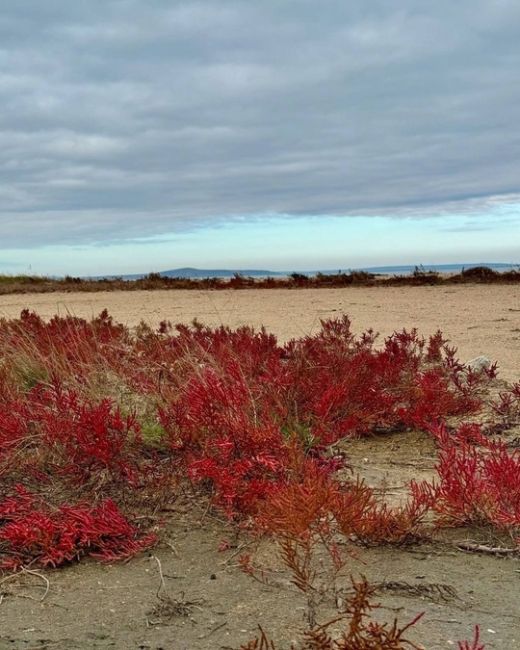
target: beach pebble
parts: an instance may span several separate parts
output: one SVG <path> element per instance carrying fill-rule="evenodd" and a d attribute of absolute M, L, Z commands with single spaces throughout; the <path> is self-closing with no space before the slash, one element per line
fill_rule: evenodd
<path fill-rule="evenodd" d="M 473 370 L 476 371 L 487 369 L 491 366 L 491 362 L 489 358 L 485 356 L 479 356 L 467 362 L 467 366 Z"/>

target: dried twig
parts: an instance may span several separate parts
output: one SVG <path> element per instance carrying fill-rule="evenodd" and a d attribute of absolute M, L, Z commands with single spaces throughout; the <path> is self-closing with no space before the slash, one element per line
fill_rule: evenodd
<path fill-rule="evenodd" d="M 461 542 L 456 544 L 457 548 L 464 551 L 470 552 L 483 553 L 498 556 L 511 556 L 520 555 L 520 548 L 514 548 L 494 547 L 486 545 L 469 542 Z"/>
<path fill-rule="evenodd" d="M 21 569 L 21 573 L 33 575 L 39 578 L 44 581 L 45 585 L 46 585 L 44 594 L 43 595 L 40 599 L 40 603 L 41 602 L 45 599 L 48 594 L 50 587 L 50 583 L 48 579 L 42 574 L 36 571 L 28 569 L 27 569 L 23 567 Z"/>
<path fill-rule="evenodd" d="M 224 622 L 218 625 L 213 628 L 206 634 L 198 638 L 202 639 L 205 639 L 209 637 L 219 630 L 220 629 L 221 629 L 227 625 L 227 621 L 224 621 Z"/>
<path fill-rule="evenodd" d="M 50 589 L 50 583 L 48 579 L 42 574 L 34 570 L 29 569 L 24 567 L 21 567 L 20 571 L 9 575 L 5 577 L 0 580 L 0 585 L 1 585 L 22 575 L 27 574 L 35 576 L 41 579 L 45 584 L 45 591 L 42 597 L 38 599 L 41 603 L 46 597 Z M 29 598 L 34 600 L 34 598 L 27 596 Z M 3 600 L 3 594 L 2 597 Z"/>
<path fill-rule="evenodd" d="M 166 591 L 166 586 L 163 573 L 161 561 L 159 559 L 156 555 L 152 555 L 153 558 L 157 563 L 159 571 L 160 579 L 160 583 L 156 593 L 157 598 L 158 598 L 163 601 L 164 596 L 161 596 L 161 591 Z"/>

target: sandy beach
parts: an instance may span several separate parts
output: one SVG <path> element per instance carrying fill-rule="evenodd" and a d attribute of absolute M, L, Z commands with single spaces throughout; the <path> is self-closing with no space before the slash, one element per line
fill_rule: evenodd
<path fill-rule="evenodd" d="M 88 318 L 107 308 L 115 319 L 132 327 L 143 320 L 155 327 L 163 320 L 188 323 L 195 318 L 208 325 L 224 324 L 233 327 L 246 324 L 256 327 L 264 326 L 282 341 L 308 334 L 316 330 L 320 319 L 349 314 L 355 333 L 371 327 L 385 337 L 397 329 L 416 327 L 425 337 L 440 328 L 458 350 L 461 359 L 466 361 L 478 355 L 485 355 L 498 362 L 501 378 L 515 382 L 520 376 L 520 286 L 465 285 L 449 287 L 359 287 L 335 289 L 186 291 L 178 290 L 122 292 L 29 294 L 0 296 L 0 316 L 17 317 L 22 309 L 27 308 L 36 311 L 45 318 L 68 313 Z"/>
<path fill-rule="evenodd" d="M 161 534 L 165 543 L 127 563 L 106 566 L 88 562 L 47 573 L 48 593 L 42 600 L 39 574 L 22 576 L 10 583 L 2 610 L 4 617 L 0 648 L 50 647 L 62 650 L 99 648 L 179 648 L 185 650 L 234 649 L 257 633 L 259 621 L 276 637 L 288 644 L 296 639 L 305 609 L 305 599 L 295 590 L 270 546 L 260 547 L 257 555 L 274 574 L 274 584 L 261 584 L 238 570 L 235 546 L 223 555 L 218 546 L 232 535 L 229 523 L 190 502 L 179 502 Z M 143 320 L 155 326 L 164 319 L 187 323 L 195 318 L 207 324 L 264 326 L 283 341 L 316 331 L 320 319 L 349 314 L 355 333 L 371 327 L 385 336 L 397 329 L 416 327 L 424 336 L 441 329 L 466 361 L 481 354 L 499 362 L 501 378 L 515 382 L 520 376 L 520 287 L 471 285 L 449 287 L 359 288 L 304 290 L 178 291 L 25 294 L 0 297 L 0 316 L 17 317 L 22 309 L 32 309 L 45 318 L 68 313 L 88 318 L 107 308 L 114 318 L 132 327 Z M 425 541 L 420 546 L 357 548 L 350 569 L 380 586 L 376 600 L 406 621 L 425 611 L 425 616 L 411 636 L 430 650 L 441 650 L 470 635 L 477 621 L 483 628 L 487 650 L 517 647 L 519 623 L 516 601 L 518 577 L 516 560 L 456 550 L 457 544 L 479 534 L 475 529 L 456 530 L 441 544 Z M 408 431 L 343 443 L 351 469 L 376 490 L 388 491 L 389 500 L 404 494 L 409 480 L 434 478 L 435 444 L 430 435 Z M 157 596 L 163 570 L 168 591 L 177 607 L 167 611 Z M 336 611 L 325 606 L 320 610 L 323 620 L 332 619 Z M 249 538 L 239 537 L 236 549 L 248 548 Z"/>

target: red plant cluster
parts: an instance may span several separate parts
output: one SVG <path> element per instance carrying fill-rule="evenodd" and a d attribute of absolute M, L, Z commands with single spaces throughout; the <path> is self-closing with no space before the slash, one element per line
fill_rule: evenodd
<path fill-rule="evenodd" d="M 185 458 L 188 474 L 193 481 L 210 481 L 215 491 L 216 501 L 230 515 L 238 512 L 247 514 L 259 498 L 266 498 L 287 475 L 291 450 L 270 412 L 266 408 L 266 396 L 261 396 L 261 388 L 248 384 L 242 369 L 235 360 L 229 360 L 218 371 L 210 367 L 202 367 L 198 373 L 190 378 L 179 399 L 161 413 L 161 421 L 169 435 L 171 447 Z M 257 390 L 258 400 L 252 399 L 251 390 Z"/>
<path fill-rule="evenodd" d="M 355 482 L 338 482 L 315 466 L 308 465 L 300 480 L 291 482 L 278 488 L 262 506 L 256 517 L 257 526 L 281 539 L 306 540 L 315 534 L 332 549 L 326 540 L 333 540 L 337 531 L 349 539 L 354 539 L 364 544 L 377 544 L 381 543 L 400 544 L 411 541 L 421 535 L 425 516 L 432 506 L 432 498 L 428 486 L 413 484 L 409 502 L 401 507 L 391 508 L 377 498 L 372 489 L 359 480 Z"/>
<path fill-rule="evenodd" d="M 374 590 L 365 579 L 357 581 L 351 579 L 353 589 L 351 595 L 347 598 L 344 609 L 340 616 L 320 626 L 305 630 L 302 641 L 297 645 L 291 644 L 290 650 L 422 650 L 424 646 L 419 646 L 404 636 L 423 618 L 421 613 L 405 625 L 399 625 L 397 618 L 390 624 L 376 621 L 373 616 L 373 611 L 379 607 L 373 603 Z M 268 638 L 261 626 L 259 635 L 241 646 L 239 650 L 278 650 L 274 642 Z M 480 629 L 476 626 L 473 640 L 458 642 L 458 650 L 484 650 L 484 646 L 480 644 Z M 343 622 L 344 630 L 336 639 L 329 631 L 332 625 L 336 625 Z"/>
<path fill-rule="evenodd" d="M 6 489 L 22 480 L 32 490 L 42 486 L 60 495 L 58 506 L 66 493 L 84 499 L 113 497 L 122 505 L 129 493 L 171 489 L 172 472 L 210 490 L 215 503 L 231 517 L 257 516 L 294 489 L 318 490 L 323 480 L 335 494 L 327 511 L 344 533 L 366 543 L 407 541 L 418 534 L 426 511 L 431 507 L 432 488 L 413 484 L 408 505 L 390 509 L 365 486 L 354 483 L 340 487 L 333 475 L 343 462 L 340 457 L 329 457 L 328 447 L 339 439 L 411 427 L 429 430 L 447 417 L 473 414 L 481 408 L 486 387 L 495 374 L 495 367 L 477 372 L 459 363 L 439 332 L 426 341 L 415 330 L 394 333 L 379 346 L 373 331 L 354 337 L 348 318 L 324 321 L 318 333 L 279 345 L 273 335 L 246 327 L 236 329 L 162 324 L 157 332 L 142 324 L 133 335 L 104 312 L 91 322 L 71 317 L 56 317 L 47 322 L 26 310 L 18 320 L 0 321 L 0 352 L 4 358 L 0 374 L 0 472 Z M 508 489 L 510 504 L 502 503 L 492 521 L 514 522 L 517 514 L 513 503 L 515 456 L 496 446 L 485 452 L 503 466 L 510 462 L 509 481 L 493 489 Z M 456 461 L 472 473 L 471 454 L 459 442 L 441 438 L 440 474 Z M 92 396 L 93 386 L 100 386 L 116 383 L 119 392 L 130 395 L 133 401 L 124 408 L 102 393 Z M 515 413 L 517 396 L 513 388 L 512 397 L 503 397 L 495 408 Z M 454 490 L 445 479 L 446 496 L 439 496 L 439 503 L 448 503 Z M 153 445 L 147 437 L 149 429 L 154 431 Z M 310 485 L 305 477 L 314 477 L 315 486 Z M 143 402 L 147 420 L 143 421 Z"/>
<path fill-rule="evenodd" d="M 51 481 L 59 478 L 80 487 L 97 480 L 102 473 L 104 483 L 136 485 L 138 477 L 144 470 L 142 466 L 146 459 L 141 442 L 139 426 L 133 415 L 123 417 L 120 411 L 108 400 L 93 404 L 80 397 L 77 391 L 63 389 L 60 383 L 47 385 L 38 385 L 27 392 L 23 400 L 19 397 L 15 399 L 4 398 L 0 415 L 0 472 L 5 480 L 22 475 L 34 477 L 42 482 Z"/>
<path fill-rule="evenodd" d="M 339 537 L 363 544 L 408 543 L 424 534 L 428 513 L 437 513 L 439 523 L 485 523 L 511 531 L 520 528 L 520 454 L 489 438 L 479 426 L 464 424 L 454 434 L 443 424 L 447 417 L 473 415 L 483 408 L 487 387 L 496 374 L 496 367 L 475 371 L 459 362 L 439 331 L 426 341 L 414 330 L 394 333 L 380 344 L 372 330 L 354 337 L 348 318 L 324 321 L 318 333 L 279 345 L 275 337 L 263 330 L 162 324 L 157 332 L 142 324 L 133 334 L 104 312 L 91 322 L 72 317 L 55 317 L 48 322 L 25 310 L 20 319 L 0 322 L 0 568 L 13 569 L 29 565 L 57 566 L 89 555 L 106 561 L 128 557 L 153 544 L 156 537 L 142 533 L 130 521 L 140 503 L 176 498 L 175 488 L 183 478 L 211 496 L 213 504 L 234 519 L 248 522 L 252 529 L 272 533 L 280 543 L 283 557 L 295 576 L 295 583 L 314 598 L 320 589 L 314 586 L 311 560 L 315 543 L 323 544 L 336 572 L 343 562 L 337 541 Z M 392 508 L 361 480 L 339 480 L 337 470 L 345 467 L 345 458 L 330 453 L 333 444 L 342 439 L 409 428 L 427 430 L 435 436 L 439 450 L 436 482 L 411 483 L 408 502 Z M 520 388 L 518 384 L 500 394 L 490 406 L 503 427 L 520 422 Z M 477 631 L 474 641 L 459 644 L 461 650 L 482 650 Z M 382 639 L 391 632 L 398 640 L 399 628 L 373 628 Z M 362 628 L 365 640 L 370 639 L 370 628 Z M 381 644 L 358 647 L 402 647 Z"/>
<path fill-rule="evenodd" d="M 404 427 L 422 427 L 442 417 L 473 412 L 479 408 L 478 388 L 489 378 L 483 371 L 477 376 L 466 367 L 454 363 L 453 350 L 447 348 L 439 334 L 432 336 L 428 344 L 414 330 L 398 332 L 387 338 L 382 349 L 375 348 L 376 337 L 370 330 L 357 340 L 351 332 L 348 317 L 342 319 L 324 322 L 321 330 L 317 335 L 289 343 L 287 349 L 294 387 L 294 404 L 303 422 L 309 425 L 322 443 L 329 443 L 346 436 L 361 435 L 376 429 L 396 429 Z"/>
<path fill-rule="evenodd" d="M 438 481 L 421 487 L 430 492 L 432 507 L 440 516 L 443 522 L 461 524 L 490 524 L 500 529 L 520 532 L 520 450 L 508 450 L 503 442 L 491 440 L 482 434 L 481 428 L 477 425 L 464 424 L 459 427 L 455 434 L 450 434 L 443 425 L 432 430 L 439 444 L 439 459 L 436 466 Z"/>
<path fill-rule="evenodd" d="M 15 487 L 15 493 L 0 502 L 0 568 L 15 569 L 25 565 L 54 567 L 77 560 L 86 555 L 105 561 L 112 561 L 127 558 L 154 544 L 156 539 L 153 534 L 143 535 L 122 515 L 112 500 L 105 500 L 95 506 L 78 504 L 53 507 L 20 485 Z"/>
<path fill-rule="evenodd" d="M 520 424 L 520 381 L 511 386 L 509 390 L 503 391 L 499 394 L 498 398 L 492 405 L 493 410 L 496 415 L 505 425 L 510 427 Z"/>
<path fill-rule="evenodd" d="M 349 319 L 322 322 L 322 330 L 314 336 L 292 341 L 280 348 L 272 336 L 243 328 L 233 332 L 223 327 L 213 330 L 201 326 L 178 328 L 178 337 L 169 337 L 167 327 L 163 328 L 164 339 L 150 335 L 140 341 L 142 354 L 151 348 L 159 355 L 166 375 L 177 374 L 164 389 L 165 404 L 160 411 L 160 420 L 169 437 L 171 446 L 187 458 L 190 475 L 195 481 L 211 481 L 218 501 L 229 513 L 253 511 L 255 502 L 263 499 L 286 480 L 292 471 L 289 449 L 294 443 L 325 471 L 337 469 L 337 461 L 326 463 L 323 452 L 327 446 L 341 438 L 363 435 L 372 431 L 429 426 L 444 417 L 472 413 L 482 407 L 481 394 L 495 370 L 476 373 L 457 362 L 440 334 L 434 335 L 428 344 L 414 331 L 397 333 L 387 339 L 382 349 L 376 348 L 374 333 L 368 332 L 357 339 L 351 332 Z"/>

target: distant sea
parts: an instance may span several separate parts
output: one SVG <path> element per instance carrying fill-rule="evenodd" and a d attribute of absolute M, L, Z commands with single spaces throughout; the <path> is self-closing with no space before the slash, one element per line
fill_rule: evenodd
<path fill-rule="evenodd" d="M 508 263 L 493 263 L 484 262 L 480 263 L 439 264 L 423 265 L 398 265 L 363 267 L 344 267 L 340 269 L 315 270 L 311 271 L 297 271 L 303 275 L 312 276 L 321 273 L 326 275 L 341 272 L 348 273 L 352 271 L 364 271 L 384 275 L 407 275 L 413 273 L 416 268 L 426 272 L 433 271 L 444 273 L 457 273 L 463 270 L 480 266 L 485 266 L 497 271 L 520 270 L 520 264 Z M 289 277 L 293 271 L 276 271 L 253 269 L 202 269 L 190 267 L 185 267 L 159 272 L 159 275 L 167 277 L 196 279 L 207 278 L 230 278 L 237 273 L 246 277 L 264 278 L 269 277 Z M 112 279 L 119 278 L 125 280 L 135 280 L 145 277 L 146 274 L 131 274 L 120 276 L 96 276 L 90 279 Z"/>
<path fill-rule="evenodd" d="M 483 262 L 479 263 L 463 264 L 464 263 L 455 264 L 442 264 L 420 265 L 408 265 L 386 266 L 368 267 L 356 270 L 368 271 L 366 272 L 388 275 L 407 275 L 413 273 L 417 267 L 424 271 L 433 271 L 441 273 L 459 273 L 463 270 L 481 266 L 485 266 L 499 272 L 514 270 L 520 270 L 520 264 L 506 263 L 489 263 Z"/>

